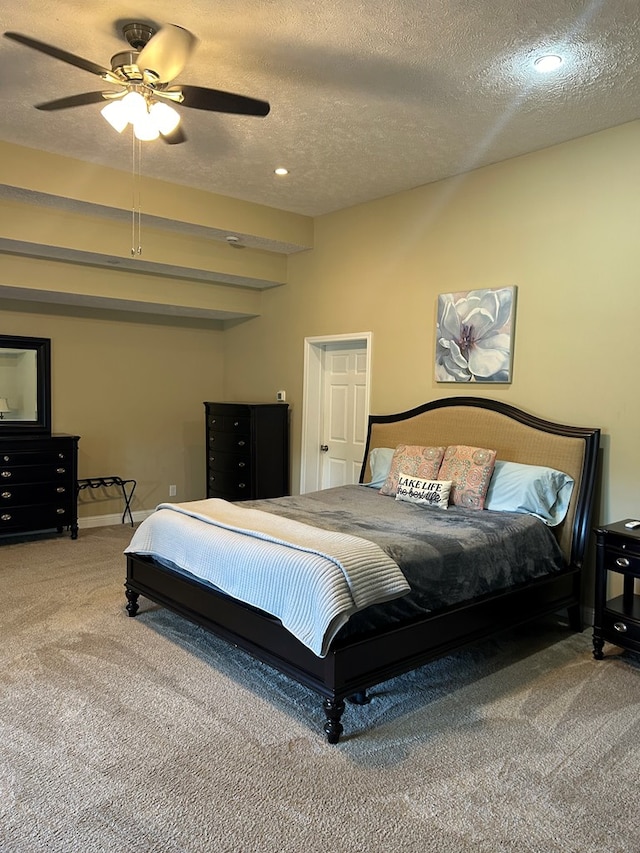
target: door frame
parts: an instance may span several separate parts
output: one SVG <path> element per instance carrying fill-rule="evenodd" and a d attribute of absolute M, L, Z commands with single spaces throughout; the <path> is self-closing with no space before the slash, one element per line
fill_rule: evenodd
<path fill-rule="evenodd" d="M 306 337 L 304 341 L 304 363 L 301 446 L 300 494 L 320 489 L 320 452 L 321 434 L 323 419 L 324 355 L 329 347 L 354 344 L 366 349 L 365 406 L 365 411 L 368 417 L 370 405 L 371 364 L 372 348 L 372 332 Z"/>

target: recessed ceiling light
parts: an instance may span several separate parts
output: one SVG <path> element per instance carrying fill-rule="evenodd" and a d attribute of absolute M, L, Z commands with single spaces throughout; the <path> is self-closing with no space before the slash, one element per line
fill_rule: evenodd
<path fill-rule="evenodd" d="M 289 173 L 287 169 L 283 167 L 279 167 L 274 170 L 274 171 L 276 175 L 283 176 L 287 175 Z"/>
<path fill-rule="evenodd" d="M 535 70 L 541 73 L 548 73 L 555 70 L 561 66 L 563 62 L 563 58 L 555 53 L 541 56 L 533 62 Z"/>

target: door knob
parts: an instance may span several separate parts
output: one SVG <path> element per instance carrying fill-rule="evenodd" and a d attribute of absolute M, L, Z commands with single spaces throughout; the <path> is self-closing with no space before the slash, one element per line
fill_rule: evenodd
<path fill-rule="evenodd" d="M 328 445 L 324 444 L 323 443 L 320 447 L 321 452 L 328 452 L 329 449 Z"/>

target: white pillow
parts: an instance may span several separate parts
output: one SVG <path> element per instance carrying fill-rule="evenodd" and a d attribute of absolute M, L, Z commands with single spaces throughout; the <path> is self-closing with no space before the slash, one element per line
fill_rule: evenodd
<path fill-rule="evenodd" d="M 448 509 L 449 495 L 452 485 L 452 481 L 424 480 L 405 473 L 400 473 L 398 479 L 398 485 L 395 498 L 396 500 L 409 502 L 425 506 L 429 506 L 444 509 Z"/>
<path fill-rule="evenodd" d="M 551 468 L 503 461 L 496 461 L 484 504 L 486 510 L 519 512 L 533 515 L 549 526 L 556 526 L 562 522 L 567 512 L 574 484 L 573 478 L 563 472 Z"/>
<path fill-rule="evenodd" d="M 394 448 L 379 447 L 370 451 L 369 458 L 369 462 L 372 478 L 370 482 L 363 484 L 369 487 L 380 489 L 384 484 L 389 473 L 394 452 Z"/>

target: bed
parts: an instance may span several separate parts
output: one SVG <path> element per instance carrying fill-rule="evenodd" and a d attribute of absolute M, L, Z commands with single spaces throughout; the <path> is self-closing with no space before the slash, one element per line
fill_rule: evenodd
<path fill-rule="evenodd" d="M 210 501 L 161 506 L 138 528 L 126 554 L 126 611 L 131 618 L 139 612 L 139 596 L 175 611 L 320 694 L 325 714 L 324 732 L 330 744 L 339 742 L 346 699 L 356 705 L 370 701 L 369 688 L 496 632 L 553 613 L 566 614 L 571 629 L 582 630 L 581 583 L 595 489 L 600 430 L 553 423 L 499 401 L 467 396 L 435 400 L 399 414 L 370 416 L 359 484 L 305 495 L 213 506 L 221 518 L 209 519 Z M 413 492 L 414 481 L 395 477 L 395 494 L 382 495 L 376 481 L 383 456 L 387 466 L 381 473 L 389 490 L 390 465 L 403 447 L 434 449 L 479 448 L 493 453 L 486 509 L 463 502 L 442 509 L 400 496 Z M 501 472 L 549 470 L 571 482 L 560 522 L 501 502 L 496 488 L 499 463 Z M 306 605 L 307 622 L 300 627 L 297 612 L 292 621 L 281 585 L 288 581 L 315 593 L 316 577 L 332 578 L 337 564 L 339 581 L 352 597 L 339 613 L 324 605 L 325 586 L 317 588 L 319 597 Z M 272 553 L 280 575 L 269 584 L 282 601 L 266 610 L 242 585 L 261 553 Z M 204 569 L 221 558 L 213 555 L 222 536 L 225 549 L 239 543 L 226 562 L 235 569 L 212 577 L 197 577 L 190 563 L 193 544 Z M 186 538 L 175 547 L 166 523 L 187 528 Z M 250 537 L 235 516 L 257 523 Z M 326 620 L 318 627 L 319 614 Z"/>

